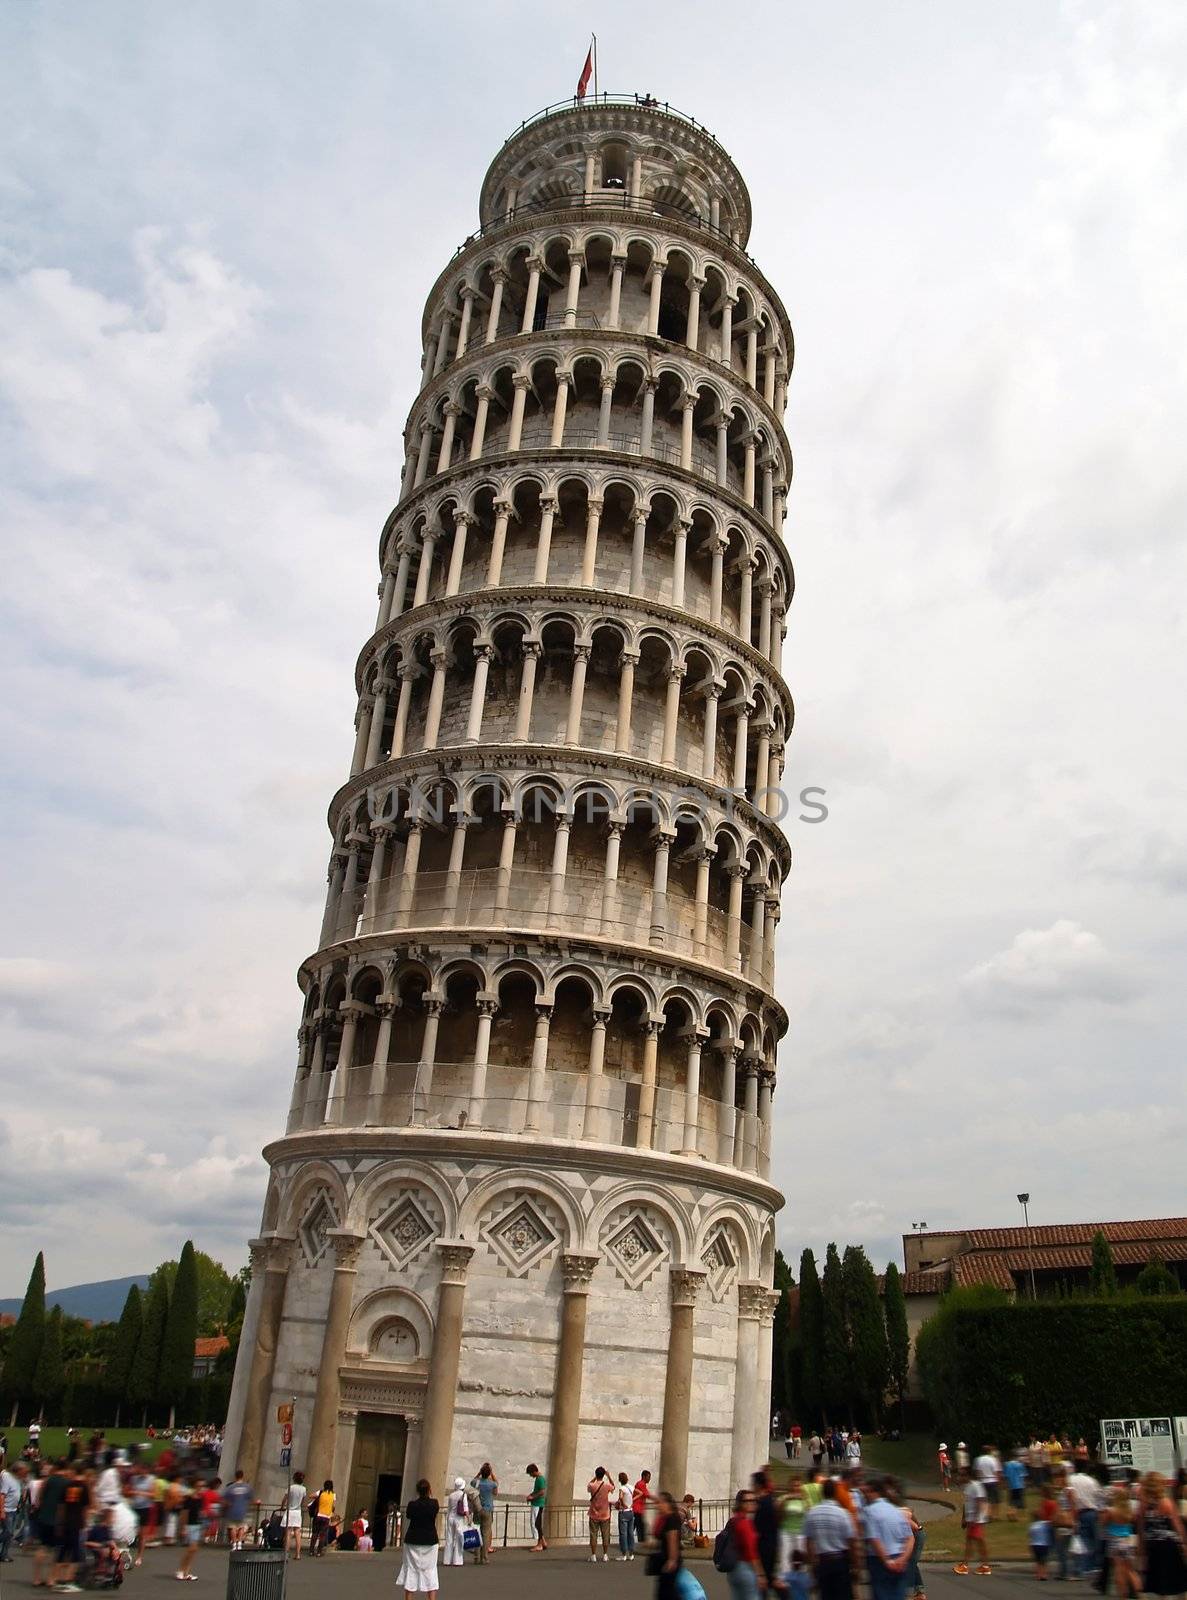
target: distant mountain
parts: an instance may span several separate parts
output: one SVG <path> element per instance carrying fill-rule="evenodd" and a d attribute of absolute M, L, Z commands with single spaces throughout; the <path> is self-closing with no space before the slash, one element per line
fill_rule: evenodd
<path fill-rule="evenodd" d="M 119 1318 L 130 1287 L 135 1283 L 143 1290 L 149 1282 L 147 1275 L 138 1275 L 73 1286 L 54 1291 L 47 1291 L 46 1298 L 47 1309 L 59 1304 L 64 1314 L 81 1318 L 92 1322 L 115 1321 Z M 23 1300 L 19 1297 L 0 1300 L 0 1314 L 18 1314 Z"/>

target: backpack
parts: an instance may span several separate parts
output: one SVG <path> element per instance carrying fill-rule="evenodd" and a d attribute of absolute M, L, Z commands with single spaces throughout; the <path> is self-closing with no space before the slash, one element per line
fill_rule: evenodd
<path fill-rule="evenodd" d="M 728 1521 L 716 1535 L 713 1546 L 712 1558 L 715 1569 L 724 1573 L 729 1573 L 737 1567 L 738 1561 L 736 1545 L 731 1521 Z"/>

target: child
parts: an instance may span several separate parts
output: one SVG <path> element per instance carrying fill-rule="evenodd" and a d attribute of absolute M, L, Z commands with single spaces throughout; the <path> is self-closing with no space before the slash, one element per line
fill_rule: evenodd
<path fill-rule="evenodd" d="M 1035 1568 L 1035 1576 L 1038 1581 L 1047 1581 L 1046 1569 L 1051 1543 L 1051 1524 L 1040 1516 L 1028 1528 L 1028 1538 Z"/>
<path fill-rule="evenodd" d="M 1133 1562 L 1136 1541 L 1133 1520 L 1133 1508 L 1128 1487 L 1119 1484 L 1113 1493 L 1105 1519 L 1104 1531 L 1108 1551 L 1121 1600 L 1130 1595 L 1137 1596 L 1142 1589 Z"/>
<path fill-rule="evenodd" d="M 805 1564 L 805 1556 L 802 1551 L 797 1550 L 793 1553 L 791 1567 L 785 1579 L 790 1600 L 809 1600 L 812 1592 L 812 1577 Z"/>

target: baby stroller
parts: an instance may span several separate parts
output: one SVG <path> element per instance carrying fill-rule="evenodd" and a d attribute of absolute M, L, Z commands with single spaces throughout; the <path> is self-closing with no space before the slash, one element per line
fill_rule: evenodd
<path fill-rule="evenodd" d="M 125 1575 L 131 1566 L 131 1555 L 127 1549 L 116 1545 L 114 1541 L 97 1550 L 91 1546 L 86 1549 L 84 1562 L 79 1579 L 82 1588 L 89 1590 L 117 1589 L 122 1586 Z"/>
<path fill-rule="evenodd" d="M 283 1550 L 285 1542 L 285 1531 L 280 1512 L 274 1511 L 262 1528 L 262 1541 L 265 1548 L 271 1550 Z"/>

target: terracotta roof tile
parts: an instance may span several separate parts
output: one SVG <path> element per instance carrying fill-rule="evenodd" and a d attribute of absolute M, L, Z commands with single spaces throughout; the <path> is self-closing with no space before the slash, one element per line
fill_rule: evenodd
<path fill-rule="evenodd" d="M 1096 1222 L 987 1229 L 972 1229 L 963 1234 L 963 1252 L 1026 1246 L 1028 1242 L 1036 1246 L 1086 1245 L 1090 1247 L 1094 1233 L 1101 1230 L 1112 1245 L 1127 1243 L 1148 1243 L 1172 1239 L 1187 1242 L 1187 1217 L 1124 1222 Z"/>
<path fill-rule="evenodd" d="M 194 1355 L 196 1359 L 216 1357 L 229 1347 L 229 1339 L 224 1335 L 209 1337 L 200 1337 L 195 1340 Z"/>

